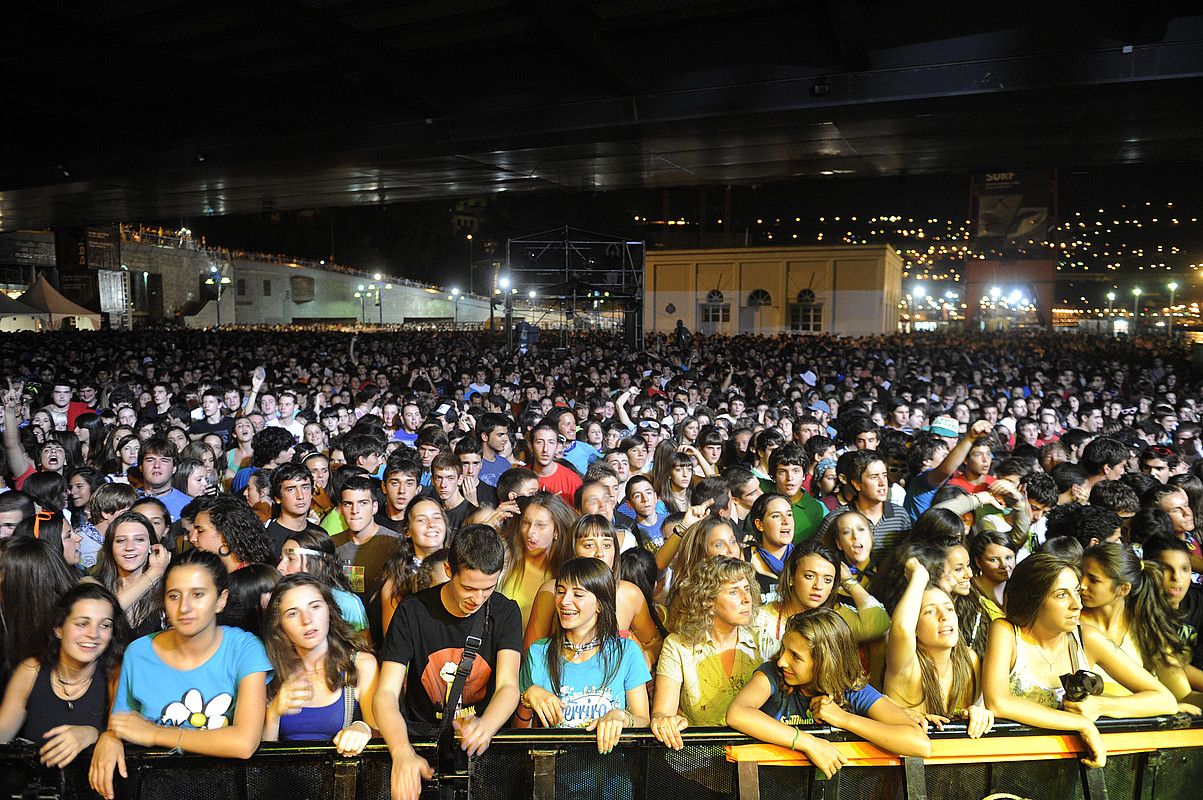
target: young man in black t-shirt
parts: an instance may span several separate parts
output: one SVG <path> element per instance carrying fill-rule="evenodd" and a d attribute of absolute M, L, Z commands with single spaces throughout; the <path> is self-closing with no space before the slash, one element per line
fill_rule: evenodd
<path fill-rule="evenodd" d="M 393 800 L 418 800 L 422 779 L 432 777 L 432 767 L 410 746 L 410 725 L 416 734 L 429 735 L 442 723 L 446 701 L 468 636 L 472 633 L 477 614 L 487 614 L 478 653 L 452 719 L 463 750 L 470 756 L 485 752 L 496 732 L 506 724 L 518 706 L 518 682 L 523 633 L 517 603 L 495 592 L 504 564 L 504 547 L 496 531 L 483 525 L 470 525 L 461 530 L 452 542 L 446 568 L 450 581 L 406 597 L 397 609 L 383 643 L 381 671 L 373 707 L 377 724 L 392 754 L 391 788 Z"/>
<path fill-rule="evenodd" d="M 272 540 L 275 556 L 279 560 L 284 543 L 294 535 L 312 529 L 325 533 L 308 519 L 313 497 L 313 476 L 305 466 L 289 462 L 272 471 L 271 480 L 271 497 L 278 504 L 279 512 L 269 523 L 266 530 Z"/>

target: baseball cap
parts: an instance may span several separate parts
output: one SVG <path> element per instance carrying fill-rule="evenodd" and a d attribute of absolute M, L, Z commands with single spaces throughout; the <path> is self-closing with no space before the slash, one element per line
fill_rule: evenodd
<path fill-rule="evenodd" d="M 925 430 L 940 436 L 957 438 L 960 434 L 960 427 L 958 421 L 953 417 L 946 415 L 942 415 L 935 418 Z"/>

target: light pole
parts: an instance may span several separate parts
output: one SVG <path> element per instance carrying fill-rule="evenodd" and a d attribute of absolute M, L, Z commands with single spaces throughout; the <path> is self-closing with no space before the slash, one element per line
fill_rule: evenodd
<path fill-rule="evenodd" d="M 451 293 L 449 297 L 454 303 L 454 311 L 453 326 L 458 327 L 458 305 L 461 298 L 460 288 L 456 287 L 451 289 Z"/>
<path fill-rule="evenodd" d="M 502 276 L 498 283 L 501 290 L 504 296 L 504 321 L 506 333 L 506 338 L 507 350 L 512 352 L 513 348 L 513 342 L 512 317 L 513 305 L 511 289 L 511 282 L 509 276 Z"/>
<path fill-rule="evenodd" d="M 357 298 L 361 299 L 361 324 L 366 324 L 366 302 L 367 292 L 364 284 L 358 284 L 358 291 L 353 295 Z"/>
<path fill-rule="evenodd" d="M 216 265 L 210 265 L 210 276 L 205 281 L 206 285 L 216 286 L 217 299 L 216 302 L 216 323 L 217 327 L 221 327 L 222 323 L 221 318 L 221 300 L 225 289 L 232 281 L 230 277 L 220 273 Z"/>
<path fill-rule="evenodd" d="M 465 236 L 468 243 L 469 260 L 468 258 L 470 288 L 469 292 L 475 295 L 475 289 L 474 276 L 475 274 L 473 258 L 473 234 L 470 233 Z"/>
<path fill-rule="evenodd" d="M 1170 292 L 1170 301 L 1168 329 L 1168 334 L 1172 339 L 1174 318 L 1174 304 L 1176 291 L 1179 287 L 1177 281 L 1172 281 L 1167 285 Z"/>
<path fill-rule="evenodd" d="M 1132 332 L 1135 333 L 1138 328 L 1139 322 L 1138 318 L 1139 314 L 1138 305 L 1139 307 L 1139 298 L 1142 293 L 1142 289 L 1138 286 L 1132 290 L 1134 296 L 1133 307 L 1133 321 Z"/>
<path fill-rule="evenodd" d="M 1106 294 L 1106 298 L 1108 302 L 1108 306 L 1107 308 L 1109 315 L 1112 310 L 1112 305 L 1116 297 L 1115 292 L 1110 291 Z"/>

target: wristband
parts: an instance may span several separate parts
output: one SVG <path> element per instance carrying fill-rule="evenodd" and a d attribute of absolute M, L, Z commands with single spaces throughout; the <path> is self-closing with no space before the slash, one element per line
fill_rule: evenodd
<path fill-rule="evenodd" d="M 859 584 L 859 582 L 855 576 L 853 576 L 841 581 L 841 587 L 847 587 L 851 585 Z"/>
<path fill-rule="evenodd" d="M 796 744 L 799 736 L 801 732 L 800 729 L 795 729 L 795 735 L 791 744 L 790 749 L 796 752 Z"/>
<path fill-rule="evenodd" d="M 370 736 L 372 732 L 371 727 L 363 720 L 353 720 L 347 728 L 353 727 L 358 724 L 363 726 L 363 728 Z"/>

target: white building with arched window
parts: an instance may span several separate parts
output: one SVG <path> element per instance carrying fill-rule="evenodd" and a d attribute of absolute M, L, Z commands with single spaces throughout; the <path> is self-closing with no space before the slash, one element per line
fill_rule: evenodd
<path fill-rule="evenodd" d="M 893 333 L 897 328 L 901 286 L 902 259 L 889 245 L 741 248 L 648 251 L 645 261 L 645 330 L 671 332 L 679 319 L 690 329 L 709 334 L 803 334 L 824 333 L 853 336 Z"/>

